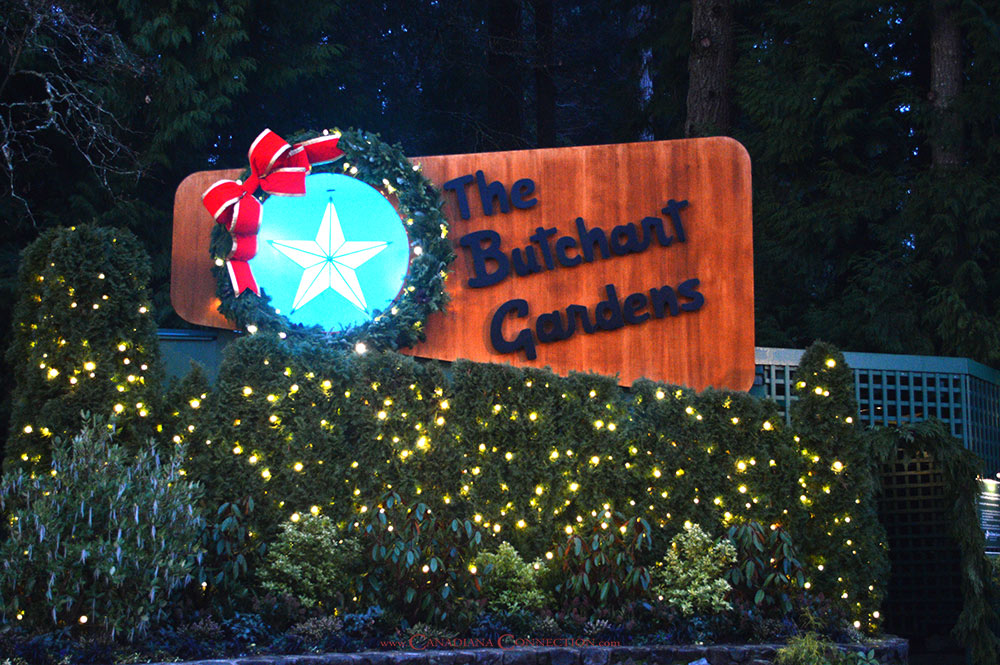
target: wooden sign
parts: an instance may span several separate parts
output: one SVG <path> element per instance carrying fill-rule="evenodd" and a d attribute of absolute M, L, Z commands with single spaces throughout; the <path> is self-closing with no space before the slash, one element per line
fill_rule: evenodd
<path fill-rule="evenodd" d="M 426 324 L 427 340 L 405 353 L 452 362 L 458 358 L 551 368 L 558 373 L 580 371 L 616 375 L 624 385 L 642 377 L 690 386 L 748 390 L 754 378 L 753 262 L 750 163 L 745 149 L 731 138 L 700 139 L 412 158 L 442 191 L 456 257 L 447 285 L 451 300 L 447 313 L 431 315 Z M 201 205 L 200 194 L 217 179 L 238 177 L 239 170 L 194 173 L 182 182 L 176 194 L 171 299 L 178 314 L 194 324 L 232 328 L 218 312 L 208 247 L 213 221 Z"/>

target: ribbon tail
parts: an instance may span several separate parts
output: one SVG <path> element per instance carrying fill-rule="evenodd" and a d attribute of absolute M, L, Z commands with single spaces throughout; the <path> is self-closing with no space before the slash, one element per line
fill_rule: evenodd
<path fill-rule="evenodd" d="M 256 295 L 260 296 L 260 290 L 247 261 L 241 260 L 231 260 L 227 262 L 227 267 L 234 292 L 238 298 L 247 290 L 253 291 Z"/>
<path fill-rule="evenodd" d="M 300 148 L 304 150 L 310 164 L 315 165 L 334 161 L 342 156 L 345 152 L 338 147 L 339 137 L 330 135 L 321 136 L 296 144 L 295 148 Z"/>

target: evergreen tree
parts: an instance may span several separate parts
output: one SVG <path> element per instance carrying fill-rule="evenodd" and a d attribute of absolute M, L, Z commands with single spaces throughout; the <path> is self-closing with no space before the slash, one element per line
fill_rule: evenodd
<path fill-rule="evenodd" d="M 816 588 L 832 590 L 837 594 L 832 600 L 845 609 L 855 626 L 868 632 L 876 630 L 888 572 L 887 536 L 877 517 L 876 496 L 878 488 L 876 459 L 872 440 L 857 429 L 854 420 L 857 413 L 852 373 L 838 349 L 824 342 L 816 342 L 807 349 L 800 362 L 795 392 L 798 399 L 791 408 L 792 425 L 796 432 L 801 454 L 812 463 L 799 480 L 802 493 L 799 500 L 808 511 L 808 519 L 795 530 L 806 566 L 807 577 Z"/>
<path fill-rule="evenodd" d="M 995 84 L 1000 71 L 1000 2 L 951 3 L 934 0 L 929 13 L 931 53 L 929 80 L 914 103 L 912 112 L 914 131 L 920 142 L 913 157 L 915 172 L 903 212 L 910 225 L 908 240 L 914 256 L 912 287 L 920 296 L 921 325 L 937 353 L 965 356 L 996 365 L 1000 360 L 1000 273 L 995 269 L 1000 259 L 1000 185 L 995 176 L 1000 154 L 1000 97 Z"/>
<path fill-rule="evenodd" d="M 169 305 L 169 230 L 175 185 L 191 171 L 245 162 L 247 144 L 265 124 L 291 129 L 332 125 L 338 115 L 323 104 L 312 105 L 300 91 L 338 89 L 326 80 L 345 78 L 331 71 L 341 51 L 331 36 L 340 3 L 323 0 L 296 3 L 293 9 L 272 0 L 226 0 L 210 3 L 125 0 L 88 6 L 78 0 L 15 0 L 5 14 L 0 36 L 0 129 L 5 147 L 0 163 L 0 215 L 6 231 L 0 245 L 0 349 L 10 345 L 11 307 L 18 297 L 16 276 L 20 252 L 44 230 L 77 219 L 133 230 L 151 254 L 153 296 L 160 322 L 179 325 Z M 7 421 L 9 387 L 0 385 L 0 419 Z M 52 107 L 59 121 L 46 116 L 45 91 L 61 97 Z M 37 118 L 25 112 L 42 109 Z"/>
<path fill-rule="evenodd" d="M 855 349 L 893 351 L 930 351 L 930 346 L 919 332 L 916 297 L 899 276 L 908 272 L 912 259 L 901 241 L 900 207 L 907 187 L 901 176 L 913 147 L 904 115 L 899 112 L 903 63 L 897 62 L 906 39 L 905 26 L 895 24 L 894 8 L 875 8 L 859 0 L 830 3 L 779 2 L 743 18 L 748 28 L 741 45 L 736 80 L 744 127 L 736 133 L 749 149 L 754 167 L 755 268 L 758 344 L 776 346 L 802 346 L 821 336 Z"/>
<path fill-rule="evenodd" d="M 5 453 L 4 469 L 44 470 L 50 460 L 52 437 L 70 440 L 81 428 L 81 412 L 118 416 L 120 441 L 137 443 L 152 435 L 160 382 L 159 352 L 148 287 L 149 259 L 131 232 L 91 226 L 49 229 L 25 251 L 19 277 L 13 341 L 6 355 L 15 383 L 10 433 Z"/>
<path fill-rule="evenodd" d="M 815 3 L 792 1 L 742 7 L 737 14 L 743 31 L 735 77 L 739 110 L 736 135 L 747 145 L 754 163 L 755 259 L 758 344 L 799 347 L 820 336 L 855 350 L 963 355 L 988 363 L 1000 361 L 1000 304 L 996 270 L 998 184 L 992 176 L 997 158 L 997 97 L 998 2 L 958 3 L 930 0 L 899 5 L 876 5 L 858 0 Z"/>
<path fill-rule="evenodd" d="M 689 78 L 685 136 L 696 136 L 725 135 L 729 133 L 732 113 L 731 94 L 732 66 L 735 54 L 733 6 L 731 0 L 693 0 L 692 5 L 692 21 L 691 50 L 689 58 Z"/>

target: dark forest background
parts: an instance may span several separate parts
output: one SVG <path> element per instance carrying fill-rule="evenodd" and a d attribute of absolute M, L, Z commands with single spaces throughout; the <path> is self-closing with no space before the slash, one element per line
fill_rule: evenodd
<path fill-rule="evenodd" d="M 264 126 L 283 134 L 335 126 L 371 129 L 415 155 L 606 143 L 725 134 L 745 144 L 753 162 L 757 344 L 801 348 L 819 337 L 850 350 L 967 356 L 996 366 L 1000 363 L 1000 177 L 1000 0 L 821 0 L 643 2 L 599 0 L 394 0 L 390 1 L 272 0 L 0 0 L 0 345 L 7 347 L 19 252 L 45 228 L 87 222 L 128 227 L 141 237 L 152 257 L 158 319 L 163 326 L 185 325 L 170 310 L 168 294 L 172 200 L 178 182 L 191 171 L 245 165 L 247 146 Z"/>

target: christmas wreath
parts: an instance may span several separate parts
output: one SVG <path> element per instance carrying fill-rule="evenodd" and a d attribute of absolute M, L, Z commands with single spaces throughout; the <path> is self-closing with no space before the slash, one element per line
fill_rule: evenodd
<path fill-rule="evenodd" d="M 250 166 L 239 181 L 221 180 L 204 193 L 203 202 L 218 223 L 213 230 L 209 250 L 213 259 L 220 313 L 249 333 L 273 331 L 282 336 L 312 336 L 325 343 L 361 351 L 406 348 L 425 338 L 424 323 L 429 313 L 443 310 L 448 298 L 443 285 L 454 256 L 438 190 L 403 153 L 400 146 L 384 143 L 378 135 L 360 130 L 305 132 L 295 136 L 288 142 L 267 129 L 254 142 L 249 150 Z M 384 310 L 373 310 L 371 320 L 336 331 L 293 323 L 272 307 L 267 293 L 255 282 L 248 262 L 256 253 L 256 235 L 261 222 L 261 203 L 271 194 L 304 195 L 306 174 L 327 172 L 348 175 L 381 191 L 387 198 L 393 196 L 409 241 L 410 260 L 403 288 L 391 305 Z"/>

